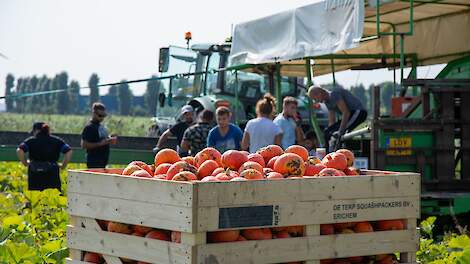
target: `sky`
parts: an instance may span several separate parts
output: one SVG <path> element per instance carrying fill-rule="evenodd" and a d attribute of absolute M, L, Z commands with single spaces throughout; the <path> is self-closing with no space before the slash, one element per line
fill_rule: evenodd
<path fill-rule="evenodd" d="M 6 55 L 9 59 L 0 58 L 0 94 L 4 95 L 4 86 L 6 74 L 11 73 L 16 77 L 46 74 L 52 76 L 64 70 L 68 72 L 70 79 L 78 80 L 82 86 L 87 85 L 88 78 L 94 72 L 99 75 L 101 83 L 146 78 L 158 72 L 158 51 L 160 47 L 171 45 L 185 46 L 184 33 L 191 30 L 193 38 L 192 43 L 222 43 L 231 33 L 232 26 L 237 23 L 254 19 L 314 2 L 314 0 L 282 0 L 256 1 L 242 0 L 227 2 L 203 0 L 191 1 L 173 0 L 169 1 L 145 0 L 40 0 L 0 0 L 0 53 Z M 392 71 L 385 70 L 379 71 L 345 72 L 337 74 L 337 81 L 347 87 L 360 83 L 367 85 L 393 79 Z M 418 70 L 419 77 L 433 77 L 444 67 L 440 65 Z M 142 94 L 145 84 L 131 86 L 135 94 Z M 331 75 L 314 79 L 319 84 L 331 82 Z"/>

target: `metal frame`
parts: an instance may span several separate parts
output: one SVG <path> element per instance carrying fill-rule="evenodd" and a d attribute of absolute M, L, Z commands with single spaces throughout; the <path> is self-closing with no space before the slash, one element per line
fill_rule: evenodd
<path fill-rule="evenodd" d="M 470 110 L 470 79 L 417 79 L 415 80 L 404 80 L 404 86 L 421 86 L 421 103 L 423 108 L 422 119 L 407 119 L 399 118 L 385 119 L 380 117 L 380 90 L 376 86 L 373 92 L 373 112 L 371 150 L 371 165 L 375 168 L 385 168 L 385 164 L 416 164 L 419 172 L 423 173 L 425 165 L 430 165 L 433 169 L 433 180 L 423 182 L 424 191 L 470 191 L 470 118 L 468 114 Z M 385 149 L 379 146 L 379 130 L 402 131 L 425 131 L 434 133 L 434 148 L 428 149 L 412 148 L 414 154 L 410 156 L 388 156 Z M 456 151 L 461 153 L 456 156 L 461 158 L 461 174 L 460 179 L 455 178 Z M 424 154 L 427 149 L 440 153 L 428 158 Z M 437 108 L 431 110 L 431 101 L 434 96 L 439 104 Z M 460 139 L 461 146 L 456 146 L 454 140 Z M 455 114 L 460 114 L 459 119 L 455 118 Z"/>

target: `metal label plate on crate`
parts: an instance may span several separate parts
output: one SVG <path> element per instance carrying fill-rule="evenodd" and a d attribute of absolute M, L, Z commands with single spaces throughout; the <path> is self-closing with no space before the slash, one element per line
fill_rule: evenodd
<path fill-rule="evenodd" d="M 262 226 L 266 226 L 277 225 L 279 222 L 279 205 L 270 205 L 268 206 L 261 206 L 239 207 L 223 208 L 219 208 L 219 229 L 228 228 L 251 227 Z"/>
<path fill-rule="evenodd" d="M 411 155 L 412 153 L 411 147 L 412 145 L 412 138 L 410 137 L 389 137 L 391 138 L 387 138 L 386 146 L 389 148 L 394 148 L 396 149 L 388 150 L 387 149 L 386 154 L 392 156 L 400 156 Z"/>

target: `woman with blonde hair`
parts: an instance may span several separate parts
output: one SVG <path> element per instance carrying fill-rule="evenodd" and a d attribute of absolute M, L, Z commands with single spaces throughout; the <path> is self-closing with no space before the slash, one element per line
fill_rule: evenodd
<path fill-rule="evenodd" d="M 282 131 L 280 127 L 274 123 L 272 119 L 275 107 L 275 100 L 270 94 L 266 94 L 257 102 L 256 106 L 256 110 L 257 118 L 251 120 L 247 123 L 243 137 L 242 142 L 242 149 L 247 150 L 251 153 L 255 152 L 261 148 L 272 144 L 281 145 L 282 135 Z"/>

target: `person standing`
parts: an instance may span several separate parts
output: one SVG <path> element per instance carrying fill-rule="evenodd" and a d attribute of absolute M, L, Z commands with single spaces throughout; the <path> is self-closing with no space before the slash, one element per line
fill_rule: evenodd
<path fill-rule="evenodd" d="M 37 122 L 33 124 L 33 128 L 31 132 L 33 136 L 28 138 L 19 145 L 16 151 L 18 158 L 22 164 L 28 168 L 28 189 L 41 191 L 47 189 L 56 189 L 61 190 L 60 169 L 65 169 L 71 158 L 72 154 L 72 150 L 70 146 L 64 142 L 61 138 L 51 135 L 49 126 L 43 122 Z M 57 163 L 61 153 L 64 155 L 63 161 L 61 165 Z M 27 160 L 25 153 L 29 153 Z"/>
<path fill-rule="evenodd" d="M 329 111 L 328 118 L 328 126 L 324 131 L 326 145 L 326 149 L 332 151 L 336 151 L 338 144 L 335 146 L 329 146 L 329 141 L 333 138 L 339 141 L 345 133 L 351 131 L 363 122 L 364 122 L 367 116 L 367 112 L 359 99 L 347 90 L 336 86 L 331 92 L 324 89 L 319 86 L 311 86 L 308 91 L 308 96 L 318 102 L 325 103 Z M 337 113 L 342 117 L 337 121 L 336 118 Z"/>
<path fill-rule="evenodd" d="M 200 119 L 198 123 L 186 129 L 183 136 L 180 146 L 182 152 L 189 152 L 190 155 L 195 156 L 196 154 L 207 146 L 207 140 L 209 132 L 212 129 L 214 121 L 214 114 L 212 111 L 205 109 L 200 114 Z"/>
<path fill-rule="evenodd" d="M 92 106 L 92 115 L 91 119 L 85 127 L 82 132 L 81 147 L 86 150 L 87 168 L 105 168 L 108 164 L 110 149 L 110 144 L 116 144 L 117 138 L 116 136 L 109 136 L 107 129 L 103 125 L 102 123 L 107 115 L 105 106 L 101 103 L 94 103 Z"/>
<path fill-rule="evenodd" d="M 241 142 L 243 137 L 243 133 L 241 129 L 237 126 L 230 122 L 232 115 L 230 108 L 223 106 L 217 108 L 216 112 L 216 116 L 217 126 L 210 130 L 207 139 L 207 147 L 213 147 L 221 153 L 223 153 L 228 150 L 241 150 Z"/>
<path fill-rule="evenodd" d="M 156 146 L 153 150 L 154 153 L 158 153 L 161 148 L 163 148 L 164 144 L 167 142 L 169 137 L 175 136 L 177 140 L 177 149 L 181 156 L 187 155 L 180 149 L 180 145 L 183 138 L 184 133 L 189 126 L 193 123 L 193 119 L 194 111 L 193 107 L 189 105 L 186 105 L 181 108 L 179 122 L 170 128 L 165 131 L 159 138 Z"/>
<path fill-rule="evenodd" d="M 283 111 L 274 119 L 274 123 L 278 125 L 281 129 L 283 134 L 281 143 L 283 148 L 285 149 L 295 144 L 303 144 L 304 135 L 303 131 L 299 123 L 300 120 L 297 116 L 297 110 L 298 104 L 297 100 L 293 97 L 288 96 L 283 99 Z"/>
<path fill-rule="evenodd" d="M 247 150 L 251 153 L 255 152 L 261 148 L 272 144 L 281 145 L 282 135 L 282 131 L 280 127 L 274 123 L 271 119 L 273 115 L 275 102 L 274 98 L 269 94 L 264 95 L 262 99 L 258 100 L 256 107 L 257 118 L 251 120 L 247 123 L 243 137 L 242 142 L 242 150 Z"/>

